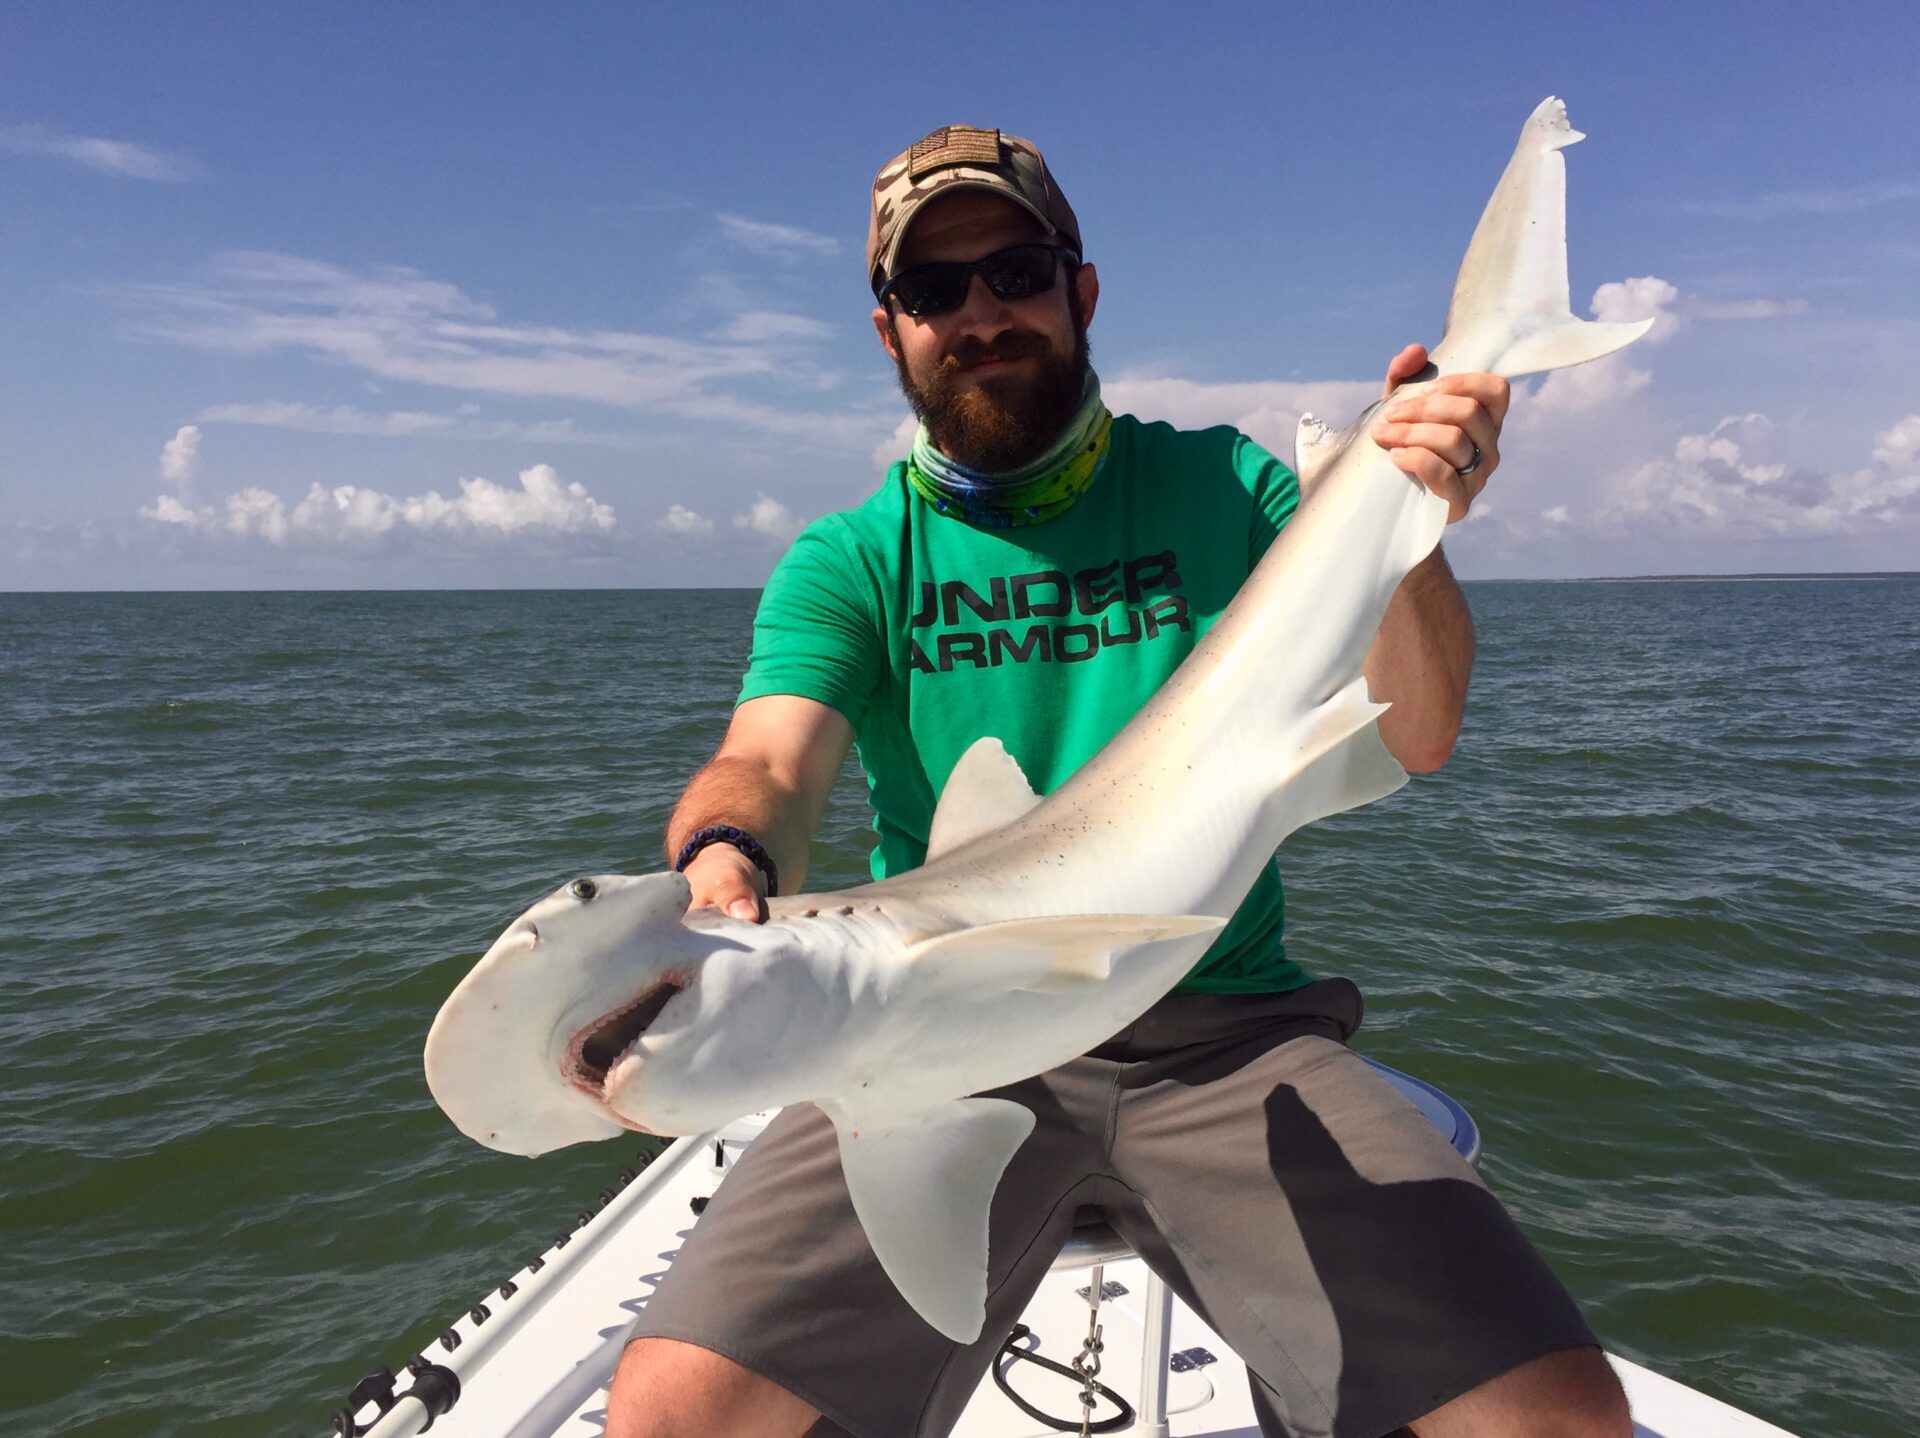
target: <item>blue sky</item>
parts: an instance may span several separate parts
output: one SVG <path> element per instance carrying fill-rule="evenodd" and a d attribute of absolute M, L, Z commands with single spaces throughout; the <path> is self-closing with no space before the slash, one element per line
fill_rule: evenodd
<path fill-rule="evenodd" d="M 1039 143 L 1076 208 L 1104 283 L 1094 356 L 1114 407 L 1185 424 L 1234 422 L 1284 455 L 1302 407 L 1344 423 L 1402 342 L 1434 341 L 1466 238 L 1529 110 L 1556 93 L 1590 140 L 1567 152 L 1574 304 L 1610 318 L 1661 315 L 1653 339 L 1618 358 L 1522 387 L 1499 475 L 1447 547 L 1468 577 L 1911 568 L 1920 552 L 1920 20 L 1913 6 L 1372 7 L 1364 19 L 1272 5 L 939 6 L 19 6 L 0 20 L 0 589 L 758 584 L 799 522 L 863 498 L 902 446 L 904 407 L 870 329 L 861 270 L 868 182 L 883 160 L 939 123 L 995 125 Z"/>

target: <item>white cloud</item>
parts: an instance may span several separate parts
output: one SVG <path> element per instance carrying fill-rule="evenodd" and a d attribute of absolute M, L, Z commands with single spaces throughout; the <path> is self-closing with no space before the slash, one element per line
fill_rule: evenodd
<path fill-rule="evenodd" d="M 839 251 L 839 242 L 834 238 L 794 226 L 755 220 L 736 215 L 723 213 L 717 216 L 724 238 L 760 255 L 812 255 L 831 256 Z"/>
<path fill-rule="evenodd" d="M 911 450 L 917 433 L 919 420 L 910 413 L 901 419 L 890 434 L 875 445 L 872 456 L 875 467 L 883 472 L 897 462 L 906 458 Z"/>
<path fill-rule="evenodd" d="M 811 340 L 828 338 L 833 332 L 830 326 L 808 317 L 789 313 L 760 310 L 751 310 L 739 314 L 717 333 L 719 338 L 736 343 L 757 344 L 789 339 Z"/>
<path fill-rule="evenodd" d="M 190 488 L 196 475 L 201 430 L 195 425 L 186 425 L 178 428 L 173 438 L 163 446 L 160 459 L 160 475 L 163 480 L 180 488 L 183 492 Z"/>
<path fill-rule="evenodd" d="M 255 535 L 278 546 L 286 541 L 289 525 L 285 507 L 277 496 L 257 487 L 249 487 L 229 496 L 226 502 L 226 526 L 229 533 L 241 538 Z"/>
<path fill-rule="evenodd" d="M 1741 200 L 1697 200 L 1685 202 L 1680 208 L 1694 214 L 1732 218 L 1760 220 L 1791 214 L 1830 214 L 1849 213 L 1920 198 L 1920 181 L 1888 181 L 1844 187 L 1806 188 L 1774 191 Z"/>
<path fill-rule="evenodd" d="M 1873 455 L 1874 463 L 1894 469 L 1920 468 L 1920 415 L 1911 415 L 1904 418 L 1879 436 Z"/>
<path fill-rule="evenodd" d="M 130 142 L 61 133 L 42 126 L 0 126 L 0 151 L 61 158 L 102 173 L 152 181 L 180 181 L 196 178 L 199 171 L 190 160 Z"/>
<path fill-rule="evenodd" d="M 483 478 L 460 478 L 458 496 L 448 497 L 433 489 L 419 496 L 396 496 L 354 485 L 326 486 L 317 483 L 291 508 L 271 492 L 252 486 L 229 496 L 221 506 L 192 507 L 169 495 L 159 496 L 153 506 L 139 510 L 142 517 L 195 532 L 264 540 L 278 546 L 290 540 L 373 540 L 394 532 L 437 532 L 473 538 L 500 538 L 529 533 L 574 534 L 606 533 L 616 527 L 613 507 L 593 499 L 579 482 L 562 484 L 552 466 L 540 464 L 519 472 L 517 489 Z"/>
<path fill-rule="evenodd" d="M 1692 317 L 1718 321 L 1759 320 L 1795 316 L 1807 313 L 1810 305 L 1803 299 L 1775 300 L 1762 298 L 1715 300 L 1691 297 L 1683 302 L 1683 312 Z"/>
<path fill-rule="evenodd" d="M 1920 415 L 1907 415 L 1878 436 L 1870 464 L 1852 470 L 1821 472 L 1779 458 L 1777 426 L 1762 413 L 1727 416 L 1706 432 L 1680 437 L 1670 456 L 1643 463 L 1616 480 L 1599 517 L 1603 525 L 1673 534 L 1728 538 L 1781 537 L 1882 536 L 1892 527 L 1920 526 Z"/>
<path fill-rule="evenodd" d="M 712 534 L 715 527 L 713 521 L 688 508 L 678 504 L 672 504 L 665 515 L 655 522 L 655 527 L 664 532 L 686 536 L 702 536 Z"/>
<path fill-rule="evenodd" d="M 125 289 L 148 334 L 177 344 L 250 355 L 288 351 L 351 367 L 380 380 L 418 383 L 472 395 L 500 395 L 532 400 L 571 400 L 731 426 L 757 433 L 866 452 L 884 420 L 859 410 L 784 407 L 737 393 L 743 382 L 783 388 L 797 396 L 816 396 L 840 379 L 810 353 L 827 333 L 802 317 L 755 310 L 739 319 L 738 338 L 686 339 L 662 334 L 507 323 L 456 287 L 401 267 L 358 272 L 300 256 L 238 251 L 217 257 L 206 280 Z"/>
<path fill-rule="evenodd" d="M 786 505 L 762 493 L 746 512 L 736 515 L 732 521 L 735 527 L 781 543 L 790 542 L 804 525 Z"/>
<path fill-rule="evenodd" d="M 201 422 L 241 424 L 347 436 L 500 440 L 545 444 L 585 444 L 630 448 L 638 443 L 636 436 L 577 428 L 571 419 L 553 419 L 528 422 L 478 420 L 479 405 L 461 404 L 454 414 L 425 411 L 372 412 L 342 405 L 321 406 L 287 400 L 210 405 L 196 416 Z"/>

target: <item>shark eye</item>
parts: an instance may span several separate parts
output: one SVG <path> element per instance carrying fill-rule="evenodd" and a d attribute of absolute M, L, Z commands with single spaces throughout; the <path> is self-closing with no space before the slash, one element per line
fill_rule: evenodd
<path fill-rule="evenodd" d="M 586 901 L 593 899 L 597 895 L 598 889 L 594 881 L 588 878 L 581 878 L 574 881 L 569 887 L 571 893 L 579 900 Z"/>

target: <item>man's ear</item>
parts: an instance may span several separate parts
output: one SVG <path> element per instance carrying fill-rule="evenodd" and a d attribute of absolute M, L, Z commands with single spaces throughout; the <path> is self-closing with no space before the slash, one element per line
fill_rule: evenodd
<path fill-rule="evenodd" d="M 1083 263 L 1075 270 L 1074 281 L 1079 301 L 1083 323 L 1090 325 L 1096 309 L 1099 292 L 1099 282 L 1096 267 L 1090 263 Z"/>
<path fill-rule="evenodd" d="M 900 363 L 900 356 L 888 309 L 885 305 L 876 305 L 872 312 L 872 319 L 876 332 L 883 347 L 896 364 Z"/>

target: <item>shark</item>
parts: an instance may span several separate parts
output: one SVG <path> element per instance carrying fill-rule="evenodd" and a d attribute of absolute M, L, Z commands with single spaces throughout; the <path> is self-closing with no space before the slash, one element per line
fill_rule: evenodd
<path fill-rule="evenodd" d="M 494 1149 L 527 1156 L 636 1129 L 662 1135 L 703 1134 L 751 1113 L 811 1101 L 832 1120 L 851 1202 L 880 1263 L 906 1300 L 933 1328 L 962 1343 L 979 1336 L 987 1292 L 988 1207 L 1005 1168 L 1036 1122 L 1021 1104 L 984 1094 L 1064 1063 L 1109 1038 L 1172 989 L 1200 958 L 1282 842 L 1304 824 L 1390 795 L 1407 777 L 1381 740 L 1362 665 L 1395 588 L 1441 539 L 1447 505 L 1399 470 L 1367 434 L 1377 403 L 1340 431 L 1305 417 L 1296 444 L 1303 500 L 1229 606 L 1163 687 L 1105 747 L 1051 794 L 1038 797 L 999 740 L 985 736 L 966 751 L 941 790 L 922 867 L 856 888 L 770 900 L 763 925 L 690 908 L 688 883 L 677 873 L 577 877 L 517 917 L 445 1001 L 425 1044 L 425 1073 L 435 1100 L 463 1133 Z M 1566 262 L 1564 148 L 1580 139 L 1557 98 L 1535 109 L 1474 231 L 1429 368 L 1394 394 L 1414 393 L 1445 373 L 1483 371 L 1514 377 L 1593 360 L 1632 342 L 1652 323 L 1596 323 L 1572 315 Z"/>

